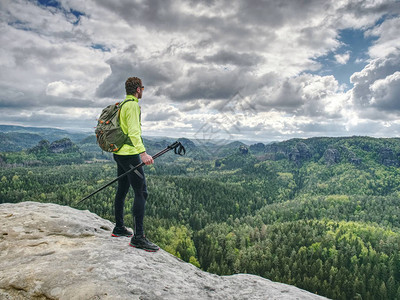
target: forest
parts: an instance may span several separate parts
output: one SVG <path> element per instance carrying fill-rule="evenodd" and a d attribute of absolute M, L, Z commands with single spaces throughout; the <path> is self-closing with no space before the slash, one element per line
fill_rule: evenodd
<path fill-rule="evenodd" d="M 400 140 L 368 137 L 349 137 L 337 138 L 319 137 L 308 139 L 296 139 L 268 144 L 245 145 L 239 142 L 223 145 L 195 143 L 186 139 L 180 139 L 187 149 L 187 156 L 181 157 L 169 153 L 156 160 L 154 165 L 145 167 L 149 196 L 146 206 L 145 230 L 148 237 L 166 251 L 206 271 L 222 275 L 238 273 L 251 273 L 276 281 L 286 283 L 334 299 L 400 299 Z M 107 188 L 79 205 L 78 201 L 116 176 L 116 166 L 109 155 L 96 151 L 93 139 L 88 138 L 76 143 L 66 138 L 55 142 L 41 141 L 31 148 L 13 152 L 0 152 L 0 203 L 27 201 L 51 202 L 89 210 L 113 222 L 113 201 L 116 185 Z M 144 139 L 150 155 L 163 149 L 170 141 Z M 132 227 L 131 209 L 134 193 L 130 191 L 126 203 L 126 225 Z"/>

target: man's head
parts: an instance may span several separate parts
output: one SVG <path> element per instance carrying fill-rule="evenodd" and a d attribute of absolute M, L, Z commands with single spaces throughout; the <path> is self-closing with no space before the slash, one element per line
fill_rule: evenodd
<path fill-rule="evenodd" d="M 140 78 L 136 77 L 129 77 L 126 81 L 125 83 L 126 95 L 133 95 L 137 97 L 139 100 L 142 96 L 142 95 L 144 87 Z"/>

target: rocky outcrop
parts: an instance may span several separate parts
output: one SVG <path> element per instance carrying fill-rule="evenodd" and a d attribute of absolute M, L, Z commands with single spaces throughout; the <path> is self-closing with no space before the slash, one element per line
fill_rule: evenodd
<path fill-rule="evenodd" d="M 265 145 L 262 143 L 255 143 L 257 144 L 250 145 L 250 151 L 254 152 L 255 153 L 262 152 L 260 153 L 264 152 L 265 148 Z"/>
<path fill-rule="evenodd" d="M 79 150 L 78 146 L 73 143 L 69 138 L 63 138 L 63 139 L 55 141 L 50 144 L 49 141 L 45 140 L 41 140 L 38 144 L 38 145 L 32 148 L 27 152 L 37 154 L 54 153 L 64 153 L 79 152 Z"/>
<path fill-rule="evenodd" d="M 36 146 L 28 150 L 28 153 L 47 153 L 48 151 L 50 146 L 50 142 L 47 140 L 41 140 Z"/>
<path fill-rule="evenodd" d="M 295 161 L 296 162 L 300 161 L 300 153 L 298 149 L 297 148 L 293 148 L 291 152 L 289 154 L 289 158 L 291 161 Z"/>
<path fill-rule="evenodd" d="M 310 148 L 305 144 L 306 143 L 300 142 L 296 144 L 296 145 L 289 154 L 289 159 L 297 163 L 301 163 L 301 162 L 309 159 L 313 156 L 312 155 Z"/>
<path fill-rule="evenodd" d="M 379 152 L 380 159 L 382 164 L 386 166 L 398 166 L 399 164 L 398 160 L 396 160 L 396 158 L 395 154 L 393 150 L 389 148 L 381 148 Z"/>
<path fill-rule="evenodd" d="M 342 149 L 344 148 L 345 150 L 345 152 L 348 157 L 348 161 L 353 164 L 356 165 L 360 165 L 362 163 L 362 159 L 356 156 L 357 155 L 353 152 L 344 147 Z"/>
<path fill-rule="evenodd" d="M 294 287 L 247 274 L 239 274 L 231 276 L 218 276 L 202 271 L 194 266 L 184 262 L 162 250 L 155 253 L 150 253 L 128 246 L 129 238 L 114 238 L 110 236 L 113 224 L 92 213 L 54 204 L 46 204 L 31 202 L 24 202 L 16 204 L 0 204 L 0 299 L 215 299 L 326 299 Z"/>
<path fill-rule="evenodd" d="M 331 165 L 336 164 L 340 162 L 340 155 L 338 150 L 336 149 L 330 148 L 325 151 L 323 156 L 324 158 L 324 160 L 327 165 Z"/>
<path fill-rule="evenodd" d="M 248 154 L 248 148 L 246 146 L 242 145 L 239 147 L 239 152 L 244 155 Z"/>
<path fill-rule="evenodd" d="M 65 138 L 54 142 L 50 144 L 49 149 L 52 153 L 66 153 L 78 151 L 78 148 L 69 138 Z"/>

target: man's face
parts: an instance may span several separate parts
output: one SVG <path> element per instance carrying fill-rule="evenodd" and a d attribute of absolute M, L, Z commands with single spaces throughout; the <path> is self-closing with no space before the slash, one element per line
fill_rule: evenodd
<path fill-rule="evenodd" d="M 138 98 L 139 99 L 143 98 L 142 97 L 143 92 L 144 88 L 144 87 L 142 84 L 141 87 L 139 87 L 137 88 Z"/>

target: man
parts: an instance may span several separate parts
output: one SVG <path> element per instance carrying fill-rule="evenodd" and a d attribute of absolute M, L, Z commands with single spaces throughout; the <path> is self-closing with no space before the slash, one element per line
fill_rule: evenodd
<path fill-rule="evenodd" d="M 124 236 L 131 237 L 130 246 L 153 252 L 159 250 L 158 246 L 150 242 L 145 236 L 143 226 L 143 222 L 145 210 L 145 203 L 148 195 L 146 182 L 144 172 L 142 166 L 135 172 L 131 172 L 126 176 L 118 180 L 118 185 L 115 200 L 115 212 L 116 226 L 113 231 L 112 236 L 117 237 Z M 132 166 L 136 166 L 142 162 L 148 165 L 154 164 L 153 158 L 149 155 L 146 152 L 141 135 L 141 115 L 138 101 L 142 98 L 144 87 L 140 78 L 134 77 L 130 77 L 125 81 L 126 96 L 124 103 L 120 111 L 120 124 L 121 128 L 130 138 L 132 145 L 128 144 L 124 144 L 118 151 L 114 153 L 114 159 L 117 164 L 118 176 L 129 170 Z M 132 210 L 134 221 L 135 230 L 134 234 L 124 226 L 124 202 L 130 186 L 132 186 L 135 195 Z"/>

